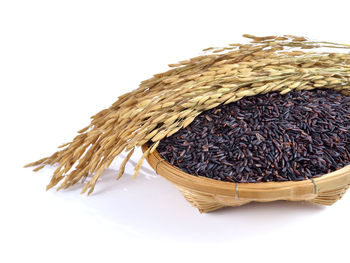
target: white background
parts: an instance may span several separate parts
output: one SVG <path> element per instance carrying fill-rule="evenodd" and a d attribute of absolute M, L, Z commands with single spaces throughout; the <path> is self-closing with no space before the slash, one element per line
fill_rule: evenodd
<path fill-rule="evenodd" d="M 146 163 L 136 181 L 131 180 L 133 164 L 128 165 L 125 176 L 118 182 L 114 181 L 121 158 L 104 173 L 93 194 L 89 197 L 79 194 L 81 185 L 65 191 L 44 190 L 54 169 L 48 168 L 36 173 L 21 167 L 26 163 L 51 154 L 57 146 L 72 139 L 76 131 L 88 124 L 90 116 L 113 103 L 119 95 L 136 88 L 141 81 L 167 69 L 167 64 L 198 55 L 201 49 L 211 46 L 220 46 L 243 40 L 240 35 L 247 33 L 259 35 L 286 34 L 306 35 L 313 39 L 350 43 L 348 1 L 172 1 L 47 1 L 0 1 L 0 52 L 1 124 L 0 253 L 0 262 L 138 262 L 189 262 L 236 262 L 251 261 L 268 262 L 331 262 L 348 260 L 348 245 L 350 214 L 350 193 L 332 207 L 322 207 L 305 203 L 278 202 L 265 204 L 251 204 L 238 208 L 230 208 L 207 214 L 201 214 L 187 203 L 178 191 L 170 183 L 157 176 Z"/>

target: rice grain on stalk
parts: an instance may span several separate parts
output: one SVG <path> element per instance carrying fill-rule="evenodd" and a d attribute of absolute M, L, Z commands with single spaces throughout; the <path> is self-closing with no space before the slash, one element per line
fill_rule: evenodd
<path fill-rule="evenodd" d="M 98 179 L 104 170 L 110 166 L 113 160 L 126 149 L 129 153 L 119 172 L 118 177 L 122 176 L 127 161 L 131 156 L 135 148 L 143 145 L 151 139 L 153 143 L 149 151 L 145 152 L 135 169 L 135 178 L 147 154 L 156 148 L 160 140 L 173 134 L 182 128 L 188 125 L 202 112 L 220 105 L 236 101 L 246 96 L 253 96 L 257 94 L 277 91 L 284 94 L 294 89 L 299 90 L 309 90 L 317 88 L 327 88 L 339 90 L 346 95 L 350 95 L 350 54 L 345 50 L 350 49 L 350 45 L 327 42 L 311 41 L 306 38 L 292 35 L 259 37 L 247 34 L 243 36 L 251 40 L 249 44 L 231 44 L 227 47 L 203 49 L 206 53 L 200 56 L 169 65 L 172 69 L 156 75 L 149 79 L 142 81 L 138 89 L 122 95 L 107 109 L 101 111 L 92 117 L 91 124 L 79 131 L 77 136 L 70 142 L 60 146 L 58 151 L 50 156 L 28 164 L 24 167 L 35 167 L 34 172 L 48 165 L 58 165 L 47 188 L 51 188 L 60 183 L 59 189 L 68 187 L 84 180 L 88 175 L 92 175 L 91 180 L 84 185 L 82 192 L 92 192 Z M 332 51 L 323 51 L 322 48 L 333 49 Z"/>

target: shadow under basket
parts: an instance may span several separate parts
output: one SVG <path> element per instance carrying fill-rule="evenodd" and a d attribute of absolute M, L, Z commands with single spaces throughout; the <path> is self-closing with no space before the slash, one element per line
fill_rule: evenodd
<path fill-rule="evenodd" d="M 225 182 L 198 176 L 191 175 L 172 165 L 159 155 L 156 150 L 148 155 L 147 160 L 151 167 L 160 175 L 172 183 L 181 192 L 188 202 L 189 202 L 201 212 L 210 212 L 228 206 L 238 206 L 246 204 L 250 202 L 267 202 L 279 200 L 298 201 L 306 201 L 322 205 L 331 205 L 340 199 L 349 187 L 350 181 L 350 165 L 333 172 L 314 179 L 299 181 L 275 182 L 249 183 L 237 183 Z M 148 149 L 148 145 L 142 145 L 143 153 Z"/>

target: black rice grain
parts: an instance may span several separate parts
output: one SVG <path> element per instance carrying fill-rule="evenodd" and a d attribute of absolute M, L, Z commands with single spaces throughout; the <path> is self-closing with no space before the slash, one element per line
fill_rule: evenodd
<path fill-rule="evenodd" d="M 292 91 L 284 95 L 275 92 L 256 96 L 246 97 L 238 101 L 226 105 L 222 105 L 202 113 L 187 127 L 180 130 L 172 136 L 162 139 L 157 149 L 161 156 L 170 163 L 191 174 L 223 181 L 248 183 L 276 181 L 296 181 L 320 176 L 350 164 L 350 98 L 333 90 L 318 90 L 308 91 Z"/>

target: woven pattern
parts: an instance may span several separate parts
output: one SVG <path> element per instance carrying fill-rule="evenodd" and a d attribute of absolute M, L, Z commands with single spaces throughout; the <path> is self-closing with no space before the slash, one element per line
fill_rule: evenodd
<path fill-rule="evenodd" d="M 331 205 L 342 198 L 342 197 L 346 192 L 349 187 L 349 185 L 347 185 L 342 187 L 341 187 L 333 189 L 333 190 L 323 192 L 318 194 L 316 198 L 312 200 L 310 200 L 310 202 L 323 205 Z"/>
<path fill-rule="evenodd" d="M 186 173 L 167 162 L 156 151 L 148 155 L 147 160 L 157 173 L 175 185 L 178 190 L 182 193 L 186 200 L 201 212 L 208 212 L 216 210 L 226 206 L 238 206 L 246 204 L 250 202 L 267 202 L 279 200 L 298 201 L 307 201 L 322 205 L 331 205 L 340 199 L 349 187 L 350 181 L 350 165 L 331 173 L 312 180 L 280 182 L 248 183 L 234 183 L 219 181 L 202 177 L 194 176 Z M 145 144 L 142 148 L 145 153 L 148 148 Z"/>
<path fill-rule="evenodd" d="M 122 175 L 126 164 L 133 153 L 135 147 L 144 145 L 149 140 L 155 142 L 143 155 L 135 168 L 135 178 L 145 158 L 155 150 L 160 140 L 175 133 L 180 129 L 187 126 L 202 112 L 222 104 L 236 101 L 246 96 L 253 96 L 257 94 L 277 91 L 283 94 L 293 90 L 310 90 L 316 88 L 329 88 L 341 91 L 346 94 L 350 94 L 350 54 L 343 51 L 350 45 L 327 42 L 320 42 L 310 41 L 303 37 L 287 35 L 280 37 L 274 36 L 260 37 L 244 35 L 252 41 L 248 44 L 232 44 L 223 48 L 207 48 L 204 55 L 169 65 L 174 68 L 164 73 L 156 74 L 153 78 L 143 81 L 138 89 L 123 95 L 109 108 L 101 111 L 92 117 L 91 124 L 81 130 L 72 142 L 62 145 L 60 150 L 49 156 L 26 166 L 34 166 L 36 171 L 47 165 L 58 165 L 47 188 L 51 188 L 61 182 L 59 189 L 68 187 L 86 179 L 90 175 L 94 176 L 83 187 L 82 192 L 92 193 L 97 181 L 105 168 L 109 167 L 113 160 L 124 151 L 129 152 L 119 171 L 118 178 Z M 323 48 L 334 50 L 325 52 Z"/>

